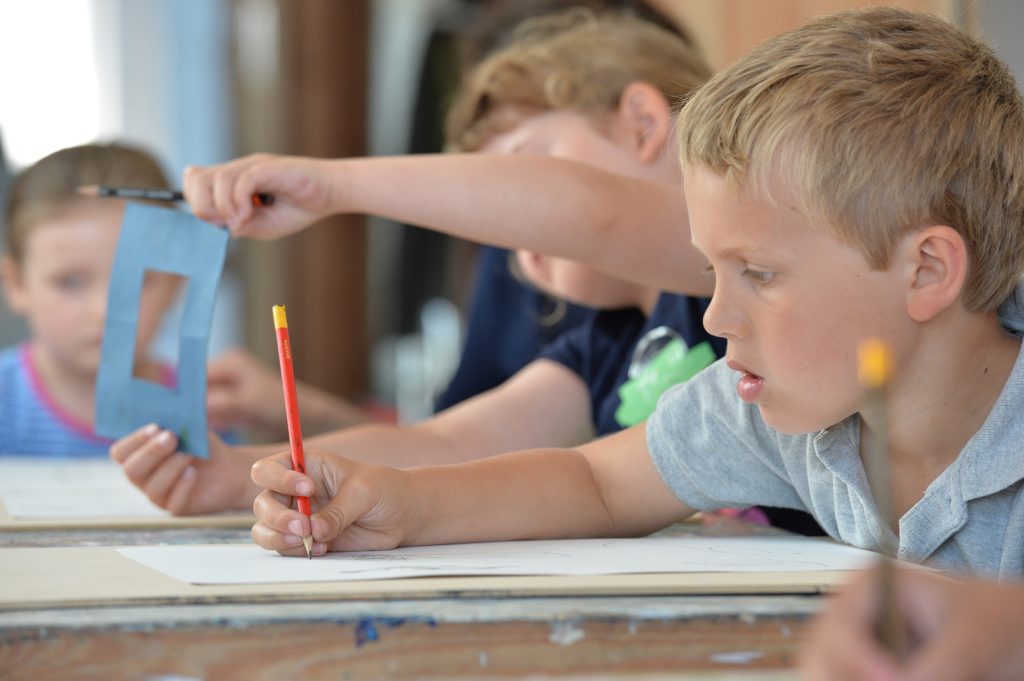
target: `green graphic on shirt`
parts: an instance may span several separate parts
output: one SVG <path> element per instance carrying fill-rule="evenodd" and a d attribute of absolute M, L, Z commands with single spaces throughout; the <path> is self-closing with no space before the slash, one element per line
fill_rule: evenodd
<path fill-rule="evenodd" d="M 683 341 L 677 338 L 668 343 L 638 376 L 622 384 L 618 392 L 621 403 L 615 413 L 615 418 L 620 427 L 629 427 L 645 420 L 654 412 L 657 401 L 664 391 L 673 386 L 688 380 L 715 361 L 716 357 L 709 343 L 705 341 L 687 350 Z"/>

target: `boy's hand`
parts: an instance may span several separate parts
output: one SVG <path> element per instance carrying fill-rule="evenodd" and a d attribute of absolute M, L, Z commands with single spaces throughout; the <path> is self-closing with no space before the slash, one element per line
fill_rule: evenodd
<path fill-rule="evenodd" d="M 285 452 L 257 462 L 252 468 L 252 481 L 265 489 L 257 497 L 253 507 L 258 519 L 252 531 L 253 538 L 259 546 L 292 556 L 306 556 L 301 538 L 309 535 L 311 522 L 315 556 L 331 551 L 392 549 L 403 543 L 411 536 L 413 524 L 417 516 L 414 495 L 405 472 L 390 468 L 354 462 L 335 455 L 306 450 L 305 455 L 306 475 L 293 471 L 289 453 Z M 314 514 L 309 519 L 294 507 L 294 496 L 309 496 Z"/>
<path fill-rule="evenodd" d="M 911 655 L 901 666 L 877 642 L 875 631 L 878 609 L 876 572 L 863 573 L 830 606 L 814 627 L 803 657 L 803 666 L 807 678 L 840 681 L 847 679 L 883 679 L 890 681 L 1010 680 L 1024 678 L 1024 586 L 978 582 L 959 582 L 921 570 L 899 569 L 896 576 L 896 592 L 901 612 L 915 646 Z"/>
<path fill-rule="evenodd" d="M 209 424 L 214 430 L 223 431 L 236 427 L 255 428 L 270 439 L 287 440 L 287 424 L 280 373 L 257 360 L 251 353 L 235 348 L 209 362 L 207 374 L 208 379 L 207 402 Z M 297 382 L 298 399 L 302 407 L 303 434 L 310 435 L 346 428 L 373 420 L 368 412 L 341 398 L 303 382 Z"/>
<path fill-rule="evenodd" d="M 259 490 L 248 479 L 248 469 L 261 452 L 229 447 L 210 433 L 210 458 L 203 460 L 176 451 L 177 439 L 174 434 L 152 424 L 136 431 L 115 442 L 110 449 L 110 457 L 120 464 L 126 476 L 149 497 L 152 502 L 176 515 L 189 515 L 247 508 Z"/>
<path fill-rule="evenodd" d="M 237 427 L 256 428 L 280 437 L 287 437 L 286 413 L 283 398 L 280 375 L 272 371 L 248 352 L 238 349 L 224 353 L 210 362 L 207 371 L 207 404 L 209 424 L 213 430 L 224 431 Z"/>
<path fill-rule="evenodd" d="M 183 181 L 184 194 L 196 216 L 210 222 L 226 225 L 235 236 L 269 239 L 279 238 L 296 232 L 333 212 L 341 212 L 331 208 L 340 166 L 325 160 L 257 154 L 210 167 L 190 167 L 185 170 Z M 271 205 L 254 205 L 253 197 L 258 193 L 272 195 L 274 200 Z"/>

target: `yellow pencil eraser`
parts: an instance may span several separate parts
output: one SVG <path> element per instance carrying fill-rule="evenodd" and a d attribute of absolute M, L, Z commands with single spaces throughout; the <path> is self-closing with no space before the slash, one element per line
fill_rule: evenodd
<path fill-rule="evenodd" d="M 272 307 L 273 313 L 275 328 L 286 328 L 288 327 L 285 309 L 285 306 L 281 305 L 276 305 Z"/>
<path fill-rule="evenodd" d="M 858 345 L 858 356 L 859 362 L 858 367 L 859 379 L 864 386 L 871 388 L 876 388 L 881 386 L 888 380 L 891 373 L 891 356 L 887 345 L 878 338 L 866 338 Z"/>

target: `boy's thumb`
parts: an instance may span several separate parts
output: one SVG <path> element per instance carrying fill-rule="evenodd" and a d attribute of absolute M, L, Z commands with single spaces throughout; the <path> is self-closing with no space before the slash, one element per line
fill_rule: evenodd
<path fill-rule="evenodd" d="M 314 540 L 318 542 L 327 543 L 335 539 L 358 518 L 352 509 L 346 508 L 347 495 L 339 494 L 332 498 L 329 504 L 318 510 L 311 518 L 311 526 Z"/>

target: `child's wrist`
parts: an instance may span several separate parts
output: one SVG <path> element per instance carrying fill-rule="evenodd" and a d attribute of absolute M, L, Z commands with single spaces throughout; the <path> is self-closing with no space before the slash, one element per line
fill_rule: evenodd
<path fill-rule="evenodd" d="M 427 480 L 422 476 L 413 471 L 403 470 L 394 470 L 400 480 L 399 489 L 399 498 L 405 499 L 407 506 L 400 545 L 406 546 L 433 543 L 427 536 L 430 528 L 436 524 L 433 520 L 437 511 L 437 507 L 434 501 L 435 491 L 431 489 Z"/>
<path fill-rule="evenodd" d="M 322 161 L 326 164 L 326 171 L 324 175 L 325 187 L 328 191 L 327 214 L 340 214 L 356 212 L 352 203 L 352 172 L 351 161 L 344 159 Z"/>

